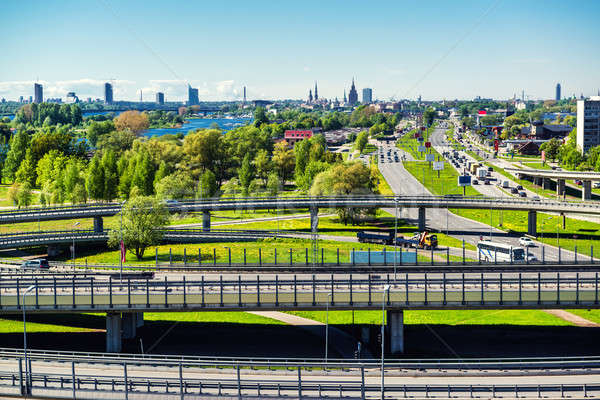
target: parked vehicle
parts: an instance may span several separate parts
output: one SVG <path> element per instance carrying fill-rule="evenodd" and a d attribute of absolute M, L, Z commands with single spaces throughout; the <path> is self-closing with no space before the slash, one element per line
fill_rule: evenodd
<path fill-rule="evenodd" d="M 357 234 L 357 238 L 360 243 L 364 243 L 387 244 L 393 244 L 393 236 L 394 236 L 393 232 L 375 232 L 359 231 Z"/>

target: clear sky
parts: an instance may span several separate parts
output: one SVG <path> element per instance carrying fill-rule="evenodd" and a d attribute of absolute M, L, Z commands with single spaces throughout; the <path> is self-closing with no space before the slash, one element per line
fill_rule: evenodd
<path fill-rule="evenodd" d="M 242 86 L 247 85 L 248 98 L 305 98 L 317 79 L 320 97 L 341 98 L 355 76 L 357 88 L 372 87 L 374 97 L 382 100 L 417 97 L 420 93 L 424 99 L 471 99 L 476 96 L 507 98 L 524 91 L 531 98 L 553 98 L 556 83 L 561 81 L 563 95 L 595 95 L 600 85 L 600 0 L 507 0 L 423 1 L 379 0 L 374 2 L 347 0 L 260 1 L 100 0 L 1 0 L 0 5 L 0 30 L 2 57 L 0 64 L 0 97 L 11 99 L 33 95 L 33 81 L 44 83 L 44 97 L 65 97 L 67 91 L 76 91 L 80 98 L 103 97 L 102 84 L 110 79 L 115 79 L 115 100 L 138 100 L 140 88 L 146 100 L 153 100 L 157 91 L 165 91 L 167 101 L 186 99 L 186 82 L 199 88 L 201 100 L 239 100 Z"/>

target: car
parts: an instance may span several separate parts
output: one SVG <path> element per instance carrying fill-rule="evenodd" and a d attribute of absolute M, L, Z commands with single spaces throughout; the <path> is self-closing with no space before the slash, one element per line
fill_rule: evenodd
<path fill-rule="evenodd" d="M 523 186 L 522 185 L 518 185 L 517 184 L 516 189 L 520 191 L 521 190 L 523 190 Z"/>
<path fill-rule="evenodd" d="M 520 191 L 516 188 L 511 188 L 511 194 L 518 194 L 519 192 Z"/>
<path fill-rule="evenodd" d="M 487 171 L 492 172 L 493 172 L 493 168 L 492 167 L 488 167 Z"/>
<path fill-rule="evenodd" d="M 49 264 L 47 260 L 45 259 L 37 259 L 33 260 L 29 260 L 25 261 L 21 264 L 21 268 L 24 269 L 49 269 Z"/>
<path fill-rule="evenodd" d="M 490 185 L 491 183 L 491 181 L 490 180 L 486 178 L 484 181 L 484 185 Z"/>
<path fill-rule="evenodd" d="M 535 245 L 535 244 L 532 239 L 524 236 L 519 238 L 519 245 L 525 247 L 534 247 Z"/>
<path fill-rule="evenodd" d="M 532 254 L 528 254 L 527 257 L 527 262 L 537 262 L 538 260 L 536 256 Z"/>
<path fill-rule="evenodd" d="M 531 199 L 535 201 L 541 201 L 540 197 L 537 195 L 533 195 Z"/>
<path fill-rule="evenodd" d="M 581 185 L 584 183 L 580 180 L 575 180 L 575 184 L 577 185 Z"/>
<path fill-rule="evenodd" d="M 600 188 L 600 182 L 594 182 L 593 185 L 594 188 Z"/>
<path fill-rule="evenodd" d="M 520 197 L 527 197 L 527 196 L 526 192 L 522 191 L 520 191 L 519 194 Z"/>
<path fill-rule="evenodd" d="M 472 181 L 472 185 L 478 185 L 479 183 L 480 182 L 476 179 L 473 179 Z"/>

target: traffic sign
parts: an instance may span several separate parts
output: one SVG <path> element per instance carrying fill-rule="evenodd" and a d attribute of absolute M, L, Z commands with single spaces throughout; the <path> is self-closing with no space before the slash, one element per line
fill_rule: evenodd
<path fill-rule="evenodd" d="M 425 146 L 426 148 L 430 148 L 431 146 L 431 142 L 425 142 Z"/>
<path fill-rule="evenodd" d="M 434 162 L 435 160 L 435 154 L 426 154 L 426 161 L 429 162 Z"/>
<path fill-rule="evenodd" d="M 444 162 L 442 161 L 434 161 L 433 164 L 433 170 L 443 170 L 444 168 Z"/>
<path fill-rule="evenodd" d="M 469 175 L 460 175 L 462 176 L 458 176 L 458 186 L 462 186 L 463 187 L 467 186 L 471 186 L 471 176 Z"/>
<path fill-rule="evenodd" d="M 418 145 L 418 151 L 421 152 L 425 152 L 426 150 L 425 146 L 420 145 L 419 147 Z"/>

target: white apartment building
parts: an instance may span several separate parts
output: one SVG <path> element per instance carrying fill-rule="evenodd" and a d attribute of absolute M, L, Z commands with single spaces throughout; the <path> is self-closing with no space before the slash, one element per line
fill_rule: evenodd
<path fill-rule="evenodd" d="M 577 101 L 577 147 L 582 153 L 586 153 L 592 147 L 600 145 L 600 96 L 593 96 L 588 99 Z"/>

